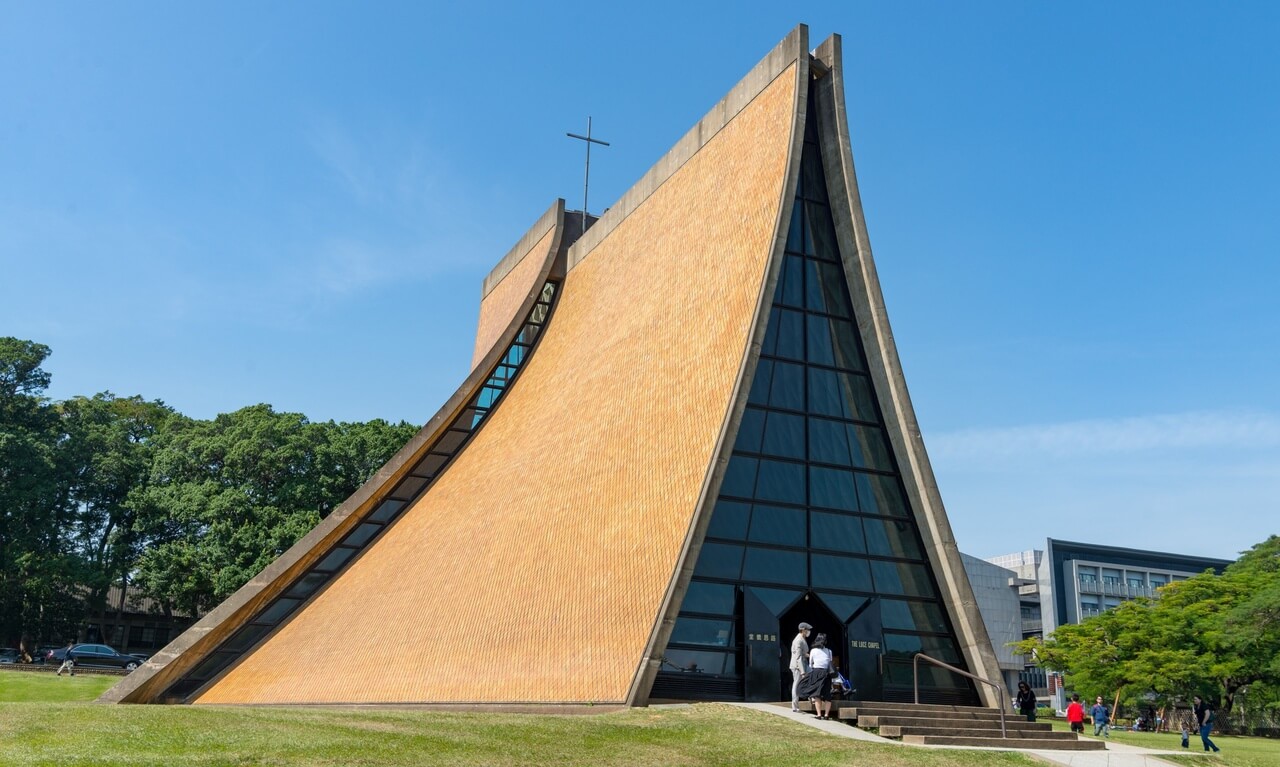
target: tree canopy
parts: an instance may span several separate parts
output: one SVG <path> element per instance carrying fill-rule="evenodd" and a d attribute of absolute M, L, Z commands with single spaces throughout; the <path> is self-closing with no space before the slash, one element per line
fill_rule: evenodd
<path fill-rule="evenodd" d="M 109 609 L 105 602 L 110 586 L 134 586 L 164 610 L 199 615 L 230 595 L 346 499 L 418 430 L 414 425 L 376 420 L 365 423 L 310 422 L 303 414 L 278 412 L 263 403 L 205 420 L 189 418 L 160 401 L 105 392 L 54 403 L 43 396 L 51 377 L 42 367 L 51 349 L 35 342 L 0 337 L 0 641 L 61 641 L 77 635 L 87 616 Z"/>
<path fill-rule="evenodd" d="M 1218 702 L 1229 713 L 1239 692 L 1250 684 L 1280 685 L 1280 537 L 1272 536 L 1246 552 L 1220 575 L 1210 571 L 1161 587 L 1157 598 L 1129 601 L 1078 624 L 1059 626 L 1050 639 L 1031 639 L 1015 644 L 1017 651 L 1033 655 L 1044 668 L 1065 673 L 1068 685 L 1092 695 L 1148 694 L 1166 701 L 1187 700 L 1195 694 Z"/>

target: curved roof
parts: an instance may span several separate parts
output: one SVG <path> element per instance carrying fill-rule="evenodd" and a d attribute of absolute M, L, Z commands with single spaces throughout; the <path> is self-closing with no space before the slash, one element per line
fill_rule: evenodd
<path fill-rule="evenodd" d="M 700 135 L 697 150 L 621 215 L 603 218 L 574 249 L 553 320 L 505 401 L 431 489 L 337 579 L 268 639 L 197 697 L 197 703 L 500 702 L 626 702 L 632 690 L 712 471 L 724 425 L 740 381 L 776 239 L 800 102 L 796 45 L 789 65 L 774 71 L 736 115 L 723 115 L 715 135 Z M 358 674 L 319 673 L 320 669 L 349 667 L 354 647 L 380 649 L 391 662 L 362 665 Z M 497 685 L 493 669 L 511 669 Z"/>

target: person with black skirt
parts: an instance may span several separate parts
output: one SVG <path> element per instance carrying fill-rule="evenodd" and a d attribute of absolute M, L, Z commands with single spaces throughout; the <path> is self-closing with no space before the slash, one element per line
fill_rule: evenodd
<path fill-rule="evenodd" d="M 1017 687 L 1017 691 L 1015 699 L 1015 705 L 1018 711 L 1024 716 L 1028 722 L 1036 722 L 1037 697 L 1026 682 L 1020 681 Z"/>
<path fill-rule="evenodd" d="M 831 684 L 832 680 L 832 653 L 827 647 L 827 636 L 819 632 L 810 651 L 810 670 L 802 680 L 798 692 L 801 697 L 807 697 L 814 705 L 814 711 L 819 719 L 829 719 L 832 706 Z"/>

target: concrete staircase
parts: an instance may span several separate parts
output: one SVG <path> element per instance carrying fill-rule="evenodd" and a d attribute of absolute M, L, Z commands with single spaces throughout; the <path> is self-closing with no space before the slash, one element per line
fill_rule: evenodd
<path fill-rule="evenodd" d="M 1076 734 L 1067 732 L 1054 732 L 1049 722 L 1030 723 L 1012 712 L 1005 717 L 1007 737 L 1002 737 L 999 710 L 978 707 L 882 702 L 838 701 L 833 704 L 833 718 L 867 730 L 876 730 L 881 737 L 900 739 L 903 743 L 921 745 L 976 746 L 1010 749 L 1059 750 L 1087 751 L 1105 750 L 1105 742 L 1078 738 Z M 812 712 L 812 705 L 802 701 L 801 709 Z"/>

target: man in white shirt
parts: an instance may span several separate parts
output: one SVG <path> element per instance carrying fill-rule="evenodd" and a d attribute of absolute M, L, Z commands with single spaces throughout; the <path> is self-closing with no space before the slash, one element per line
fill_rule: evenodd
<path fill-rule="evenodd" d="M 793 641 L 791 647 L 790 669 L 793 677 L 792 696 L 792 712 L 799 712 L 798 688 L 802 675 L 808 671 L 809 646 L 806 639 L 812 628 L 810 624 L 803 622 L 798 625 L 799 630 Z"/>

